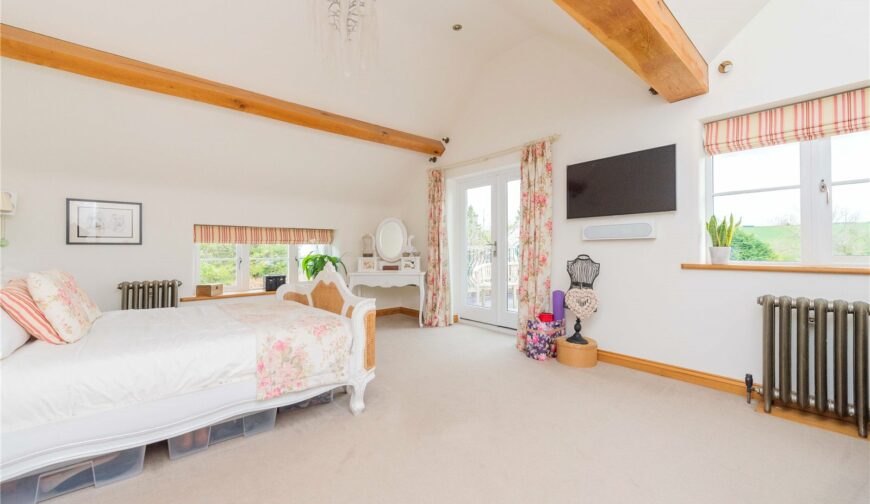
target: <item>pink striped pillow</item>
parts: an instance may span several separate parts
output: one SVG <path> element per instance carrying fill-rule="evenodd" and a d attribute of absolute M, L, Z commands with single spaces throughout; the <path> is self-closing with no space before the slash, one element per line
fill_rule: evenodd
<path fill-rule="evenodd" d="M 16 321 L 27 333 L 41 340 L 51 344 L 62 344 L 66 343 L 48 321 L 31 296 L 25 279 L 15 279 L 9 281 L 4 288 L 0 290 L 0 305 L 12 319 Z"/>

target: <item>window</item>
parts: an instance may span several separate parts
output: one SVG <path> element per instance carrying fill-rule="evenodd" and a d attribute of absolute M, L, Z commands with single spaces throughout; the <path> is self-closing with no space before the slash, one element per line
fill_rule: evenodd
<path fill-rule="evenodd" d="M 238 246 L 231 244 L 199 244 L 197 248 L 198 267 L 197 271 L 198 275 L 196 283 L 214 283 L 234 287 L 238 284 L 238 276 L 240 263 L 239 259 Z"/>
<path fill-rule="evenodd" d="M 866 131 L 809 141 L 790 143 L 716 155 L 707 158 L 708 178 L 707 214 L 721 217 L 733 214 L 735 219 L 742 218 L 743 226 L 736 232 L 732 246 L 732 261 L 773 261 L 814 264 L 843 262 L 866 263 L 870 257 L 870 132 Z"/>
<path fill-rule="evenodd" d="M 285 245 L 259 244 L 255 245 L 237 244 L 209 244 L 204 243 L 195 245 L 195 283 L 216 283 L 223 284 L 227 292 L 264 289 L 265 275 L 287 275 L 291 246 Z"/>
<path fill-rule="evenodd" d="M 830 138 L 830 157 L 831 161 L 830 190 L 832 234 L 831 246 L 833 255 L 837 257 L 862 256 L 870 256 L 870 130 L 864 132 Z"/>
<path fill-rule="evenodd" d="M 302 259 L 311 252 L 324 253 L 332 253 L 332 246 L 319 244 L 292 245 L 274 244 L 212 244 L 203 243 L 195 245 L 195 283 L 222 283 L 226 292 L 257 290 L 265 289 L 265 275 L 290 275 L 289 281 L 307 281 L 305 275 L 301 268 Z M 296 275 L 291 274 L 291 264 L 295 264 Z"/>
<path fill-rule="evenodd" d="M 251 290 L 256 289 L 263 289 L 265 286 L 264 276 L 268 275 L 288 275 L 289 271 L 289 255 L 291 248 L 289 245 L 274 244 L 258 244 L 248 246 L 248 284 L 247 289 Z"/>

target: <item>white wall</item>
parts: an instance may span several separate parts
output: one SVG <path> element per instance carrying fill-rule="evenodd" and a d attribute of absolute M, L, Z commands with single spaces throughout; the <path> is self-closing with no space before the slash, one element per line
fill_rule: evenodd
<path fill-rule="evenodd" d="M 671 105 L 646 93 L 646 86 L 603 48 L 599 52 L 578 54 L 549 38 L 541 36 L 508 51 L 484 69 L 474 91 L 468 94 L 464 113 L 457 119 L 445 164 L 481 155 L 553 133 L 563 134 L 554 147 L 554 233 L 552 267 L 554 288 L 568 288 L 565 262 L 584 252 L 603 264 L 595 287 L 602 305 L 586 326 L 586 334 L 599 340 L 602 349 L 742 379 L 744 372 L 761 373 L 760 313 L 755 297 L 766 294 L 853 299 L 870 298 L 870 283 L 865 276 L 686 271 L 679 269 L 682 262 L 704 262 L 702 120 L 780 101 L 852 87 L 870 80 L 870 54 L 867 1 L 772 0 L 711 64 L 711 93 Z M 565 167 L 570 164 L 673 143 L 677 144 L 677 212 L 651 215 L 659 231 L 655 241 L 583 242 L 579 236 L 585 225 L 631 221 L 632 217 L 566 220 Z M 724 76 L 715 72 L 719 60 L 728 58 L 735 62 L 733 73 Z"/>
<path fill-rule="evenodd" d="M 421 156 L 374 144 L 321 133 L 254 116 L 120 86 L 2 58 L 2 188 L 19 193 L 18 214 L 6 219 L 10 246 L 0 252 L 3 266 L 25 271 L 59 268 L 71 272 L 104 310 L 119 307 L 119 281 L 178 278 L 183 281 L 182 295 L 193 293 L 192 225 L 196 223 L 336 228 L 336 245 L 353 272 L 363 233 L 373 232 L 382 218 L 400 216 L 402 195 L 380 187 L 404 174 Z M 143 246 L 65 245 L 65 201 L 67 197 L 143 202 Z M 380 308 L 402 305 L 405 296 L 416 299 L 415 290 L 365 289 L 362 294 L 375 297 Z"/>
<path fill-rule="evenodd" d="M 556 132 L 564 134 L 555 148 L 554 286 L 565 285 L 564 262 L 584 251 L 602 262 L 603 272 L 597 284 L 603 307 L 589 325 L 589 334 L 600 338 L 603 348 L 733 376 L 758 367 L 756 295 L 767 292 L 866 299 L 867 281 L 859 277 L 683 272 L 678 263 L 702 261 L 700 120 L 870 80 L 867 0 L 772 0 L 711 65 L 726 57 L 735 61 L 735 70 L 727 76 L 711 73 L 711 94 L 672 105 L 645 93 L 646 86 L 601 46 L 591 52 L 542 35 L 507 50 L 482 70 L 473 88 L 455 100 L 432 99 L 424 116 L 408 106 L 418 94 L 390 108 L 393 91 L 384 86 L 375 115 L 397 116 L 385 123 L 409 129 L 423 116 L 424 132 L 436 137 L 443 102 L 462 112 L 449 132 L 451 140 L 441 166 Z M 72 271 L 105 309 L 118 306 L 115 286 L 120 280 L 178 277 L 192 290 L 191 227 L 195 222 L 337 228 L 336 244 L 352 264 L 359 250 L 359 237 L 389 215 L 403 218 L 425 257 L 426 215 L 426 162 L 417 154 L 297 127 L 254 116 L 120 86 L 2 58 L 2 72 L 2 187 L 19 193 L 20 213 L 6 221 L 11 246 L 1 251 L 3 264 L 26 270 L 57 267 Z M 579 241 L 582 225 L 619 219 L 565 220 L 564 167 L 568 164 L 669 143 L 678 143 L 678 212 L 656 216 L 660 238 L 653 242 L 593 243 Z M 64 243 L 64 199 L 68 197 L 139 201 L 144 204 L 144 246 L 69 246 Z M 107 26 L 79 12 L 73 21 L 31 10 L 32 2 L 20 2 L 4 12 L 5 22 L 105 47 L 172 66 L 172 57 L 130 52 L 164 45 L 142 44 L 133 28 L 105 34 Z M 297 66 L 287 65 L 268 85 L 240 80 L 264 74 L 203 57 L 189 70 L 277 94 L 286 87 L 294 87 L 292 96 L 322 96 L 321 88 L 295 80 Z M 381 307 L 417 305 L 414 288 L 371 291 Z M 339 101 L 338 112 L 363 113 L 362 100 Z M 438 90 L 450 73 L 431 71 Z M 415 83 L 427 73 L 412 72 Z M 250 63 L 239 55 L 237 65 Z"/>
<path fill-rule="evenodd" d="M 20 195 L 19 214 L 7 220 L 7 236 L 11 243 L 2 253 L 3 264 L 25 272 L 56 268 L 71 272 L 103 309 L 113 309 L 119 306 L 119 295 L 115 287 L 120 281 L 176 278 L 183 281 L 182 296 L 194 293 L 192 229 L 194 223 L 214 223 L 317 227 L 337 228 L 335 245 L 345 257 L 348 268 L 353 272 L 359 251 L 359 230 L 373 230 L 384 216 L 397 213 L 388 207 L 366 206 L 338 202 L 308 201 L 298 198 L 259 197 L 254 194 L 235 194 L 231 192 L 204 191 L 189 187 L 169 187 L 158 185 L 128 184 L 116 179 L 83 179 L 70 175 L 11 172 L 6 180 Z M 143 246 L 78 246 L 65 244 L 65 198 L 69 196 L 142 202 L 143 206 Z M 364 290 L 363 295 L 377 297 L 379 307 L 399 306 L 403 303 L 398 291 Z"/>

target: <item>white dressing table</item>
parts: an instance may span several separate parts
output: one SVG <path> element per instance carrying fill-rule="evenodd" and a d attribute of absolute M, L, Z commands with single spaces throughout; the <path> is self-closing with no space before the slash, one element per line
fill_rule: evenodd
<path fill-rule="evenodd" d="M 378 258 L 372 257 L 359 258 L 357 271 L 349 274 L 349 289 L 356 294 L 357 287 L 361 286 L 387 288 L 410 286 L 417 286 L 419 293 L 419 308 L 418 323 L 422 326 L 425 291 L 425 273 L 420 271 L 420 264 L 418 255 L 412 244 L 413 236 L 408 236 L 404 223 L 399 218 L 387 218 L 379 224 L 374 237 L 374 242 Z M 368 247 L 369 256 L 373 252 L 370 247 L 370 242 L 366 245 L 364 236 L 364 248 Z M 387 266 L 397 269 L 385 270 Z M 370 240 L 372 235 L 366 235 Z"/>
<path fill-rule="evenodd" d="M 417 286 L 419 291 L 419 312 L 418 321 L 421 328 L 422 326 L 422 316 L 424 304 L 425 280 L 425 273 L 418 271 L 369 271 L 365 272 L 355 272 L 349 274 L 349 286 L 352 292 L 358 295 L 355 289 L 358 286 L 379 287 L 386 288 L 410 286 Z"/>

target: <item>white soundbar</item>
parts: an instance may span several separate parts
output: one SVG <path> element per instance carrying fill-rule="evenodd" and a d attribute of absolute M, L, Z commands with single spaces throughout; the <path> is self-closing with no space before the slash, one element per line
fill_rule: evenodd
<path fill-rule="evenodd" d="M 655 239 L 656 235 L 655 230 L 655 226 L 653 222 L 639 222 L 637 223 L 614 224 L 604 225 L 593 225 L 587 226 L 583 229 L 582 236 L 583 240 L 625 240 L 648 239 Z"/>

